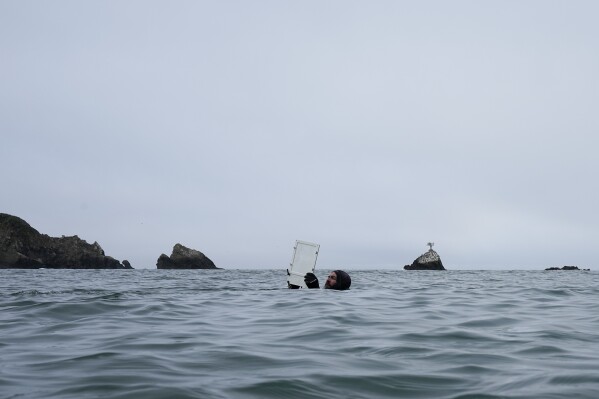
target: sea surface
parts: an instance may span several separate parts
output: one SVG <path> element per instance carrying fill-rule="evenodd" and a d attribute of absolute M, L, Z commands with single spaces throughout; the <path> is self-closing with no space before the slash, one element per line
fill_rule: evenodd
<path fill-rule="evenodd" d="M 599 398 L 599 272 L 593 271 L 454 271 L 348 270 L 353 280 L 351 291 L 288 290 L 283 270 L 0 270 L 0 398 L 433 398 Z M 316 270 L 322 284 L 329 270 Z"/>

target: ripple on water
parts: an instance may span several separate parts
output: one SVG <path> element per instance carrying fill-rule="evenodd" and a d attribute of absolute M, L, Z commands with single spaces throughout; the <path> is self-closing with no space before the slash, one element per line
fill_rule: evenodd
<path fill-rule="evenodd" d="M 212 273 L 152 271 L 130 271 L 125 279 L 113 272 L 67 271 L 15 272 L 7 270 L 0 281 L 0 377 L 0 391 L 4 397 L 83 398 L 339 398 L 483 398 L 538 399 L 570 397 L 596 399 L 599 388 L 599 352 L 594 349 L 599 339 L 599 319 L 595 311 L 599 280 L 597 273 L 560 275 L 529 272 L 488 272 L 408 273 L 393 271 L 352 271 L 353 289 L 346 292 L 283 289 L 285 275 L 275 271 L 221 271 Z"/>

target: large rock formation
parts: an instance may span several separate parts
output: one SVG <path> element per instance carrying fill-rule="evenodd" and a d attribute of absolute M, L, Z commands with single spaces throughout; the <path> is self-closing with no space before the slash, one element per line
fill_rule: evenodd
<path fill-rule="evenodd" d="M 0 213 L 0 268 L 11 268 L 30 269 L 45 268 L 68 269 L 133 269 L 128 263 L 124 265 L 114 258 L 105 255 L 104 251 L 97 242 L 90 244 L 76 236 L 56 238 L 40 233 L 23 220 L 15 216 Z"/>
<path fill-rule="evenodd" d="M 190 249 L 178 243 L 174 247 L 170 257 L 164 254 L 161 254 L 157 261 L 157 269 L 218 269 L 212 261 L 201 252 L 196 250 Z"/>
<path fill-rule="evenodd" d="M 404 268 L 406 270 L 446 270 L 443 266 L 442 262 L 437 252 L 431 249 L 426 252 L 413 261 L 412 265 L 405 265 Z"/>

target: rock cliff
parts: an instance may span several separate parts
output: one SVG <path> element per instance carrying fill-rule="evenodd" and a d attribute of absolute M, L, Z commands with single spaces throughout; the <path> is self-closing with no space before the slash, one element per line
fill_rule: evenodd
<path fill-rule="evenodd" d="M 30 269 L 45 268 L 68 269 L 133 269 L 127 262 L 125 265 L 110 256 L 106 256 L 102 248 L 97 242 L 90 244 L 76 236 L 56 238 L 40 233 L 23 220 L 15 216 L 0 213 L 0 268 L 13 268 Z"/>
<path fill-rule="evenodd" d="M 410 265 L 403 266 L 405 270 L 446 270 L 443 265 L 438 253 L 431 248 L 427 252 L 423 254 L 413 261 L 414 262 Z"/>
<path fill-rule="evenodd" d="M 161 254 L 157 261 L 157 269 L 218 269 L 212 261 L 201 252 L 193 249 L 190 249 L 178 243 L 174 247 L 170 257 L 164 254 Z"/>

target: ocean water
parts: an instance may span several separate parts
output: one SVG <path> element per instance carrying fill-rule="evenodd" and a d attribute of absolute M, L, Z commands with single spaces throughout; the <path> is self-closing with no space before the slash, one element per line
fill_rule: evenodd
<path fill-rule="evenodd" d="M 284 270 L 210 270 L 188 271 L 146 270 L 0 270 L 0 398 L 462 398 L 599 398 L 599 273 L 592 271 L 452 271 L 442 272 L 375 270 L 365 271 L 349 270 L 353 281 L 350 291 L 314 290 L 287 290 Z M 318 270 L 321 285 L 329 270 Z"/>

